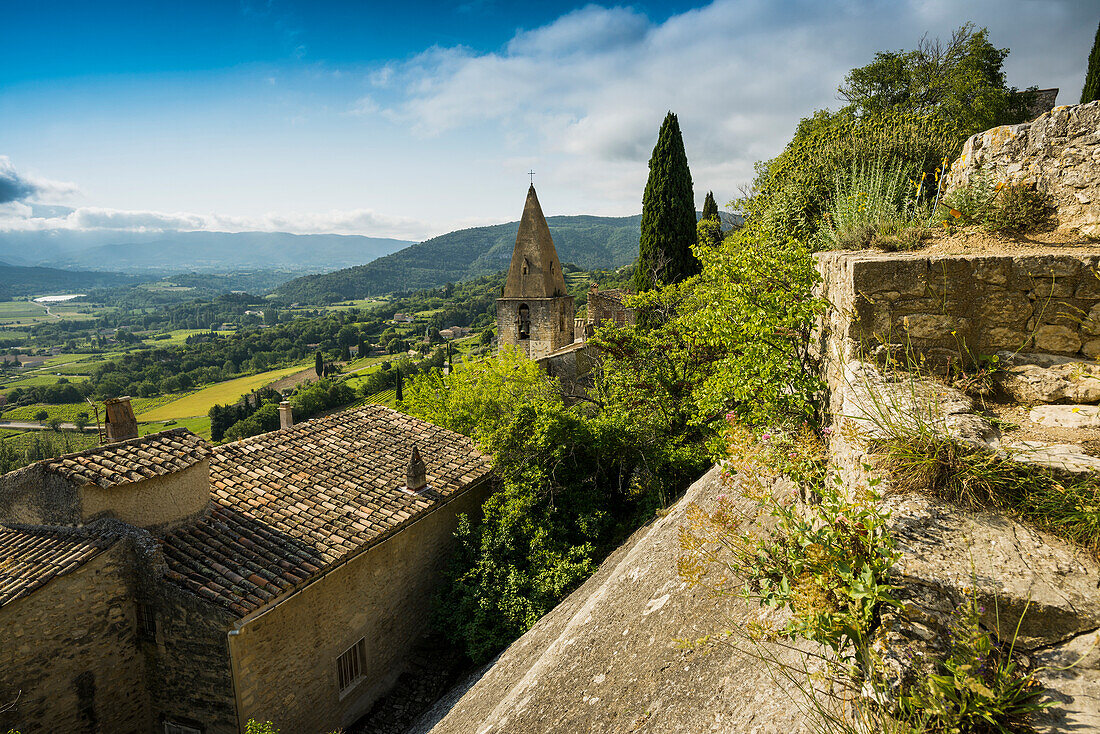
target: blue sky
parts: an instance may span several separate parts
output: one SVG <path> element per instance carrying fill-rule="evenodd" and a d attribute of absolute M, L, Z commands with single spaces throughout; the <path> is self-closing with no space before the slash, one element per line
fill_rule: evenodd
<path fill-rule="evenodd" d="M 631 215 L 639 210 L 648 157 L 666 109 L 679 114 L 700 205 L 708 188 L 727 202 L 751 179 L 753 162 L 778 153 L 799 119 L 822 107 L 837 107 L 836 88 L 850 68 L 867 63 L 875 50 L 911 48 L 924 33 L 943 37 L 966 20 L 989 28 L 993 43 L 1012 50 L 1006 65 L 1010 85 L 1061 86 L 1060 103 L 1076 102 L 1098 18 L 1096 3 L 1088 0 L 742 0 L 614 5 L 486 0 L 459 3 L 341 2 L 29 3 L 0 0 L 0 203 L 0 228 L 163 228 L 357 233 L 418 239 L 453 229 L 518 218 L 530 167 L 547 214 Z M 64 204 L 75 211 L 44 213 L 36 204 Z"/>

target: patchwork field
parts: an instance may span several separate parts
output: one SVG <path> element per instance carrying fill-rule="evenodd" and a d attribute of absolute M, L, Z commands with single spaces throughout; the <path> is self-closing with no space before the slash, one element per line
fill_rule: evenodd
<path fill-rule="evenodd" d="M 303 370 L 307 365 L 303 363 L 298 365 L 239 378 L 215 384 L 137 415 L 138 421 L 157 421 L 206 416 L 213 405 L 234 403 L 242 396 L 252 391 L 265 386 L 283 377 Z"/>

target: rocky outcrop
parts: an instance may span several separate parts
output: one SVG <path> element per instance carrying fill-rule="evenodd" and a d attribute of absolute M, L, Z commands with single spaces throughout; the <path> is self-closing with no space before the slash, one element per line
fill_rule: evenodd
<path fill-rule="evenodd" d="M 996 180 L 1014 184 L 1031 184 L 1051 197 L 1056 207 L 1056 216 L 1060 226 L 1077 230 L 1090 237 L 1100 237 L 1100 101 L 1085 104 L 1058 107 L 1029 123 L 998 127 L 973 136 L 966 142 L 961 154 L 952 166 L 948 179 L 949 190 L 966 184 L 975 173 L 983 169 L 992 171 Z"/>
<path fill-rule="evenodd" d="M 695 483 L 667 515 L 641 530 L 606 560 L 597 573 L 491 663 L 454 691 L 409 730 L 410 734 L 456 734 L 584 732 L 806 732 L 812 729 L 804 718 L 805 700 L 795 686 L 773 667 L 723 641 L 699 647 L 687 643 L 767 616 L 756 604 L 730 598 L 715 598 L 704 588 L 687 586 L 677 575 L 678 535 L 691 502 L 710 506 L 724 489 L 717 467 Z M 789 648 L 765 645 L 756 651 L 790 664 L 801 657 Z"/>

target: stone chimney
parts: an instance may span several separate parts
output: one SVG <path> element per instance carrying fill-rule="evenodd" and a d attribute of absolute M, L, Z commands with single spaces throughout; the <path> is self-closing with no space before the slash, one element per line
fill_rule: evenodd
<path fill-rule="evenodd" d="M 289 401 L 284 400 L 279 403 L 280 429 L 286 429 L 294 426 L 293 409 Z"/>
<path fill-rule="evenodd" d="M 414 443 L 407 471 L 407 481 L 406 488 L 412 492 L 419 492 L 423 490 L 427 487 L 426 473 L 426 466 L 419 453 L 417 446 Z"/>
<path fill-rule="evenodd" d="M 105 400 L 106 416 L 106 441 L 110 443 L 138 437 L 138 431 L 136 419 L 131 404 L 129 396 L 122 397 Z"/>

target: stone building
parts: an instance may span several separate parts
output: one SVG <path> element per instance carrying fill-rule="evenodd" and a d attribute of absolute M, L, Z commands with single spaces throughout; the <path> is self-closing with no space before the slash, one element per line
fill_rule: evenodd
<path fill-rule="evenodd" d="M 183 428 L 121 441 L 35 464 L 0 477 L 0 731 L 216 734 L 242 731 L 249 718 L 275 721 L 284 732 L 311 734 L 349 725 L 395 682 L 413 645 L 423 637 L 442 560 L 460 513 L 476 514 L 490 489 L 490 464 L 468 438 L 378 405 L 372 404 L 215 448 Z"/>
<path fill-rule="evenodd" d="M 626 307 L 623 300 L 625 296 L 633 295 L 631 291 L 619 289 L 612 289 L 600 291 L 595 283 L 591 283 L 587 298 L 587 323 L 593 327 L 597 327 L 606 320 L 619 325 L 635 325 L 635 314 L 634 309 Z"/>
<path fill-rule="evenodd" d="M 567 294 L 565 280 L 549 229 L 532 184 L 529 189 L 515 244 L 511 263 L 502 297 L 497 300 L 498 343 L 518 346 L 533 360 L 572 344 L 574 340 L 574 298 Z"/>

